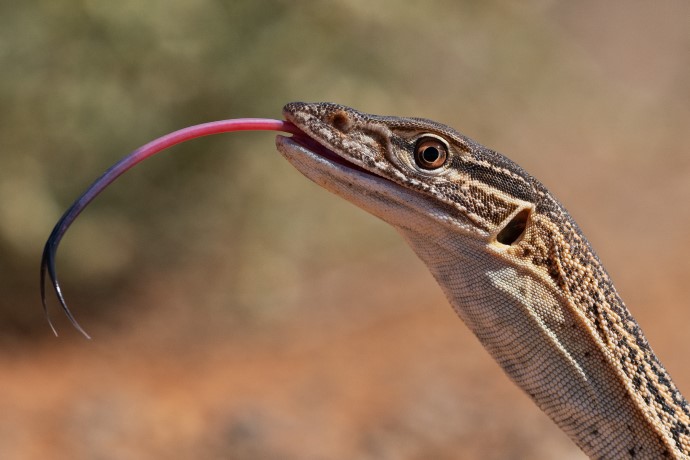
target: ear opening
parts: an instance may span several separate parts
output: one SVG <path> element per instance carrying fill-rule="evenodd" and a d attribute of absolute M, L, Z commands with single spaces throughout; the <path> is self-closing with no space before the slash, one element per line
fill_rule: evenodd
<path fill-rule="evenodd" d="M 532 210 L 529 208 L 525 208 L 516 213 L 510 221 L 500 230 L 496 236 L 497 242 L 509 246 L 519 242 L 527 227 Z"/>

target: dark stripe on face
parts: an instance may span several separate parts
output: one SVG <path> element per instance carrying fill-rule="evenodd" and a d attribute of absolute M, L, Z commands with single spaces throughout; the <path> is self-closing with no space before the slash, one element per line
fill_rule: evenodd
<path fill-rule="evenodd" d="M 505 158 L 501 156 L 504 161 L 499 163 L 493 158 L 487 158 L 489 155 L 484 154 L 480 155 L 475 154 L 473 157 L 460 157 L 456 159 L 456 166 L 458 170 L 469 175 L 473 179 L 481 182 L 513 197 L 520 200 L 533 203 L 537 202 L 535 190 L 532 185 L 532 178 L 516 165 Z M 475 160 L 486 161 L 510 172 L 510 174 L 501 171 L 496 168 L 478 164 Z M 526 180 L 524 182 L 511 176 L 516 175 Z M 500 155 L 492 152 L 496 156 Z"/>

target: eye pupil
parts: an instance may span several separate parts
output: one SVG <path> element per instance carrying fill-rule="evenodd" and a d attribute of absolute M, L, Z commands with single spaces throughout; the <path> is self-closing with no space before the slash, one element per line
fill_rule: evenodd
<path fill-rule="evenodd" d="M 433 170 L 441 168 L 446 162 L 448 154 L 446 145 L 438 139 L 429 137 L 419 139 L 415 148 L 415 162 L 420 168 L 428 170 Z"/>
<path fill-rule="evenodd" d="M 432 146 L 425 148 L 422 154 L 423 159 L 429 163 L 433 163 L 433 162 L 437 161 L 440 156 L 440 154 L 437 148 Z"/>

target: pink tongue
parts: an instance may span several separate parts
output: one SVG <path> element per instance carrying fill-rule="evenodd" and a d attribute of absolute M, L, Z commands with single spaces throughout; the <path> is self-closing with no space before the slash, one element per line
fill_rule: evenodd
<path fill-rule="evenodd" d="M 64 312 L 74 326 L 85 336 L 89 338 L 88 334 L 80 326 L 68 308 L 58 281 L 55 264 L 56 253 L 60 241 L 71 224 L 89 203 L 101 192 L 118 177 L 128 170 L 142 161 L 174 145 L 196 138 L 216 134 L 239 131 L 251 131 L 264 130 L 281 131 L 293 134 L 303 134 L 296 126 L 289 122 L 279 120 L 255 118 L 245 118 L 216 121 L 197 125 L 181 129 L 170 133 L 148 143 L 134 151 L 113 165 L 88 188 L 70 207 L 55 225 L 45 245 L 42 258 L 40 278 L 43 307 L 53 332 L 57 334 L 48 316 L 45 288 L 45 278 L 47 273 Z"/>
<path fill-rule="evenodd" d="M 281 131 L 296 134 L 301 134 L 300 130 L 290 122 L 278 120 L 257 118 L 243 118 L 241 119 L 235 119 L 216 121 L 197 125 L 181 129 L 168 134 L 146 144 L 130 154 L 120 162 L 132 158 L 131 167 L 141 161 L 171 146 L 193 139 L 210 135 L 238 131 L 257 131 L 266 130 Z"/>

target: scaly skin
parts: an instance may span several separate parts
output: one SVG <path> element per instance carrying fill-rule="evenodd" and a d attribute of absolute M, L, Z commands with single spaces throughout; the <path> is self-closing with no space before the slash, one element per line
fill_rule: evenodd
<path fill-rule="evenodd" d="M 308 178 L 394 226 L 431 270 L 453 307 L 507 374 L 592 458 L 690 458 L 690 411 L 687 403 L 650 347 L 641 330 L 623 303 L 596 254 L 564 207 L 538 181 L 509 159 L 476 143 L 448 127 L 430 120 L 368 115 L 340 105 L 324 103 L 292 103 L 285 106 L 283 115 L 303 132 L 290 138 L 278 137 L 277 146 L 282 155 Z M 437 169 L 423 169 L 415 161 L 415 150 L 421 138 L 443 142 L 448 152 L 446 161 Z"/>

